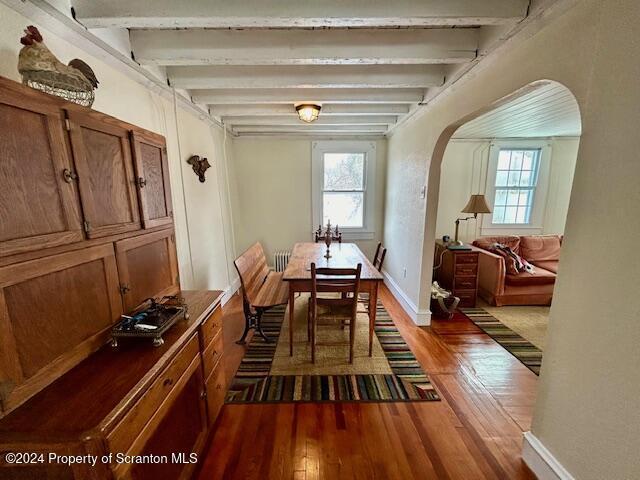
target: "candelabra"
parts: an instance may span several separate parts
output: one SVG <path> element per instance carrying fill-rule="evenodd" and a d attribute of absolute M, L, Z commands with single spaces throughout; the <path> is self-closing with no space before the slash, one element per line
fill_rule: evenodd
<path fill-rule="evenodd" d="M 331 258 L 330 251 L 330 246 L 333 241 L 338 241 L 340 244 L 342 240 L 342 234 L 339 230 L 337 224 L 333 230 L 330 221 L 328 221 L 325 230 L 323 231 L 321 224 L 318 229 L 315 233 L 315 239 L 316 243 L 322 240 L 327 247 L 326 253 L 323 257 L 327 259 Z"/>

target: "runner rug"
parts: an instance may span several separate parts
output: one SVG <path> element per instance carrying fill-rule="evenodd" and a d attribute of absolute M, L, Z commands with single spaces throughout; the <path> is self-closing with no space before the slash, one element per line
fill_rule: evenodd
<path fill-rule="evenodd" d="M 367 369 L 362 359 L 359 367 L 360 373 L 351 373 L 346 354 L 342 366 L 333 366 L 328 369 L 336 372 L 329 374 L 273 374 L 272 368 L 281 333 L 283 337 L 280 343 L 286 343 L 288 351 L 288 335 L 283 334 L 286 308 L 282 307 L 265 312 L 262 319 L 263 329 L 272 342 L 267 343 L 259 335 L 254 335 L 232 382 L 226 398 L 226 403 L 291 402 L 327 402 L 348 401 L 355 402 L 434 401 L 440 400 L 428 377 L 395 326 L 390 316 L 380 301 L 377 307 L 375 332 L 378 345 L 387 364 L 385 368 L 381 368 L 379 358 L 371 367 L 372 373 L 362 372 Z M 305 347 L 306 337 L 294 345 L 294 351 Z M 298 298 L 296 313 L 301 308 L 298 302 L 304 305 L 306 298 Z M 300 370 L 304 372 L 308 365 L 301 365 Z M 282 367 L 276 367 L 276 371 L 282 371 Z M 302 330 L 301 335 L 306 335 L 306 330 Z"/>
<path fill-rule="evenodd" d="M 537 347 L 505 325 L 496 318 L 481 308 L 463 308 L 459 310 L 471 320 L 475 324 L 534 373 L 539 375 L 543 352 Z"/>

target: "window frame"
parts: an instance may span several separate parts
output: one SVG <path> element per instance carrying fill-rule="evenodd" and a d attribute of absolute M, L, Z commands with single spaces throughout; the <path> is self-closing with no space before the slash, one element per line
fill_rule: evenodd
<path fill-rule="evenodd" d="M 499 141 L 493 141 L 490 146 L 486 182 L 486 198 L 493 213 L 495 209 L 496 180 L 499 154 L 501 150 L 539 150 L 537 180 L 532 201 L 532 206 L 528 223 L 493 223 L 493 214 L 483 215 L 481 229 L 482 236 L 505 235 L 522 233 L 529 234 L 539 234 L 543 232 L 544 216 L 546 207 L 550 168 L 551 146 L 549 140 L 531 139 L 529 140 Z"/>
<path fill-rule="evenodd" d="M 312 146 L 312 214 L 311 237 L 323 220 L 324 166 L 324 155 L 330 153 L 364 154 L 364 182 L 363 227 L 340 227 L 344 240 L 358 240 L 373 239 L 375 235 L 375 217 L 376 155 L 376 143 L 371 141 L 313 141 Z"/>

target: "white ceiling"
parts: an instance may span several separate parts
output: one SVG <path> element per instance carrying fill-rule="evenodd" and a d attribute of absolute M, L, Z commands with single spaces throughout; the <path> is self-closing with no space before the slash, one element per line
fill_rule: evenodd
<path fill-rule="evenodd" d="M 549 82 L 465 124 L 456 131 L 453 138 L 463 139 L 486 138 L 531 138 L 569 136 L 581 136 L 581 122 L 578 104 L 569 90 L 558 82 Z"/>
<path fill-rule="evenodd" d="M 383 135 L 436 89 L 441 89 L 453 71 L 475 61 L 483 45 L 482 28 L 501 28 L 508 32 L 527 16 L 530 0 L 334 0 L 312 1 L 288 0 L 192 0 L 185 2 L 170 0 L 112 0 L 105 2 L 90 0 L 72 0 L 75 18 L 88 28 L 128 28 L 132 55 L 141 65 L 163 72 L 172 86 L 186 90 L 194 102 L 207 108 L 236 134 L 353 135 Z M 311 125 L 298 121 L 294 107 L 296 102 L 317 102 L 323 104 L 320 119 Z"/>

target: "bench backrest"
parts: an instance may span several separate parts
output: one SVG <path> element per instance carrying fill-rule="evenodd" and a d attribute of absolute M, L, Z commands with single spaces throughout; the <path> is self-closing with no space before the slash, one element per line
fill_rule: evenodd
<path fill-rule="evenodd" d="M 269 272 L 265 254 L 262 246 L 258 241 L 237 258 L 234 263 L 240 277 L 244 297 L 251 305 L 255 299 L 258 292 Z"/>

